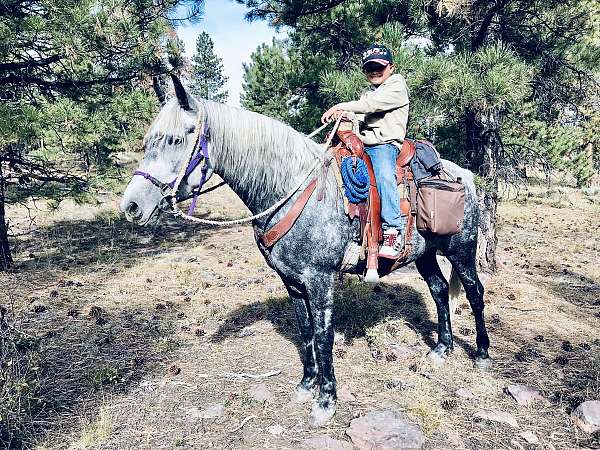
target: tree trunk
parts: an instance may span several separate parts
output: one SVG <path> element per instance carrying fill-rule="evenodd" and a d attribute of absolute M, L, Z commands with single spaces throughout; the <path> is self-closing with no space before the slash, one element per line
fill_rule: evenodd
<path fill-rule="evenodd" d="M 8 237 L 8 228 L 6 223 L 4 198 L 2 196 L 0 199 L 0 271 L 3 271 L 9 268 L 12 264 L 12 259 Z"/>
<path fill-rule="evenodd" d="M 11 266 L 13 261 L 12 259 L 8 237 L 8 228 L 5 213 L 5 184 L 2 169 L 2 160 L 0 157 L 0 271 L 3 271 L 7 269 Z"/>
<path fill-rule="evenodd" d="M 497 168 L 501 145 L 499 136 L 499 132 L 502 116 L 500 110 L 482 111 L 475 111 L 471 110 L 466 113 L 467 151 L 469 167 L 477 176 L 476 184 L 480 210 L 477 259 L 479 271 L 494 272 L 496 268 L 496 258 L 497 236 L 496 228 L 497 220 L 498 186 L 498 173 Z"/>

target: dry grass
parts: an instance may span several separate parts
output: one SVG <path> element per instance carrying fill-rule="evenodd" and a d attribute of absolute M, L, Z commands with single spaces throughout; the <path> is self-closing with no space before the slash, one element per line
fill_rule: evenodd
<path fill-rule="evenodd" d="M 68 446 L 73 449 L 86 449 L 101 446 L 101 444 L 109 438 L 113 430 L 115 420 L 106 408 L 100 408 L 98 415 L 95 419 L 82 421 L 81 427 L 81 436 L 78 441 Z"/>
<path fill-rule="evenodd" d="M 473 370 L 474 323 L 465 299 L 461 299 L 454 325 L 456 348 L 444 367 L 434 370 L 423 356 L 434 341 L 438 319 L 426 286 L 414 272 L 395 275 L 375 289 L 347 276 L 335 297 L 335 362 L 338 384 L 354 394 L 355 400 L 341 400 L 334 421 L 324 430 L 311 430 L 306 422 L 309 405 L 299 406 L 288 401 L 290 391 L 301 375 L 295 318 L 286 292 L 276 274 L 267 268 L 254 244 L 251 227 L 215 229 L 168 224 L 160 230 L 139 230 L 122 221 L 114 211 L 114 198 L 94 208 L 67 207 L 56 214 L 40 214 L 37 232 L 21 237 L 17 245 L 17 272 L 0 275 L 1 288 L 12 296 L 21 327 L 39 341 L 43 409 L 34 418 L 28 443 L 51 448 L 261 448 L 302 449 L 302 440 L 321 432 L 343 440 L 350 419 L 371 410 L 391 406 L 405 410 L 427 433 L 427 449 L 557 448 L 597 447 L 598 437 L 584 435 L 571 424 L 568 413 L 583 399 L 600 399 L 600 341 L 595 337 L 600 321 L 599 217 L 596 191 L 582 192 L 563 188 L 544 196 L 540 193 L 509 201 L 500 206 L 499 272 L 487 281 L 486 308 L 495 365 L 487 372 Z M 520 408 L 504 391 L 511 382 L 536 385 L 551 403 Z M 260 403 L 250 395 L 256 381 L 227 379 L 224 372 L 263 372 L 279 369 L 281 374 L 263 381 L 274 398 Z M 226 190 L 203 201 L 203 207 L 223 216 L 241 216 L 242 208 Z M 516 415 L 520 429 L 472 419 L 480 409 L 500 409 Z M 216 403 L 225 404 L 225 415 L 214 419 L 199 419 L 197 411 Z M 536 433 L 543 444 L 529 447 L 517 434 L 525 429 Z M 455 395 L 457 387 L 469 388 L 476 397 L 468 401 Z M 399 357 L 393 350 L 399 345 L 415 350 Z M 238 431 L 231 433 L 247 416 L 255 416 Z M 280 435 L 272 432 L 274 424 L 284 428 Z"/>

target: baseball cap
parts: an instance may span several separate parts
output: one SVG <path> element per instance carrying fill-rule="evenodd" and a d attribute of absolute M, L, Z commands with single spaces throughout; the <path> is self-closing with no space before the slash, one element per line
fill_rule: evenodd
<path fill-rule="evenodd" d="M 363 67 L 370 62 L 378 63 L 384 65 L 392 64 L 393 60 L 391 51 L 387 47 L 380 45 L 375 44 L 371 46 L 363 52 L 362 57 L 362 63 Z"/>

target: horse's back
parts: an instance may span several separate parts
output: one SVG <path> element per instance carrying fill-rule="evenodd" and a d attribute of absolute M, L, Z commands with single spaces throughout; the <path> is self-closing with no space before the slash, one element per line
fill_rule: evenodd
<path fill-rule="evenodd" d="M 460 177 L 463 181 L 464 184 L 468 184 L 474 187 L 474 174 L 468 169 L 464 168 L 449 160 L 441 159 L 444 169 L 448 172 L 454 177 L 456 178 Z"/>

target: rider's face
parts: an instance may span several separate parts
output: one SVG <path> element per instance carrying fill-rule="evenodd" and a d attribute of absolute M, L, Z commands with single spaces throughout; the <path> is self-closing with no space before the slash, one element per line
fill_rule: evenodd
<path fill-rule="evenodd" d="M 395 69 L 395 66 L 392 64 L 383 65 L 378 63 L 372 62 L 374 63 L 368 63 L 363 67 L 363 71 L 367 78 L 370 83 L 376 86 L 380 85 L 384 82 L 391 76 Z"/>

